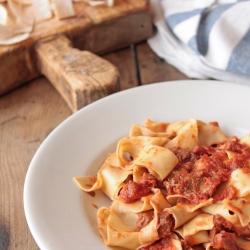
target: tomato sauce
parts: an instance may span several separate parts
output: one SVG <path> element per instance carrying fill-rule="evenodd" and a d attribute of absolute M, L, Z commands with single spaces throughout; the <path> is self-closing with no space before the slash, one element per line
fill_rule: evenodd
<path fill-rule="evenodd" d="M 139 249 L 141 250 L 161 250 L 165 249 L 172 250 L 176 250 L 176 247 L 172 244 L 171 239 L 172 237 L 171 236 L 166 237 L 162 238 L 158 241 L 157 241 L 154 243 L 146 247 L 143 247 Z M 175 237 L 173 236 L 173 237 L 173 238 Z M 172 234 L 173 235 L 173 232 Z"/>
<path fill-rule="evenodd" d="M 233 224 L 225 219 L 225 218 L 218 214 L 217 214 L 215 215 L 214 216 L 214 226 L 211 231 L 210 229 L 209 235 L 211 246 L 216 249 L 233 250 L 239 250 L 239 249 L 236 244 L 236 238 L 237 236 L 241 236 L 248 227 L 247 226 L 243 227 L 238 227 Z M 243 237 L 248 237 L 248 235 L 244 235 Z"/>
<path fill-rule="evenodd" d="M 148 210 L 150 211 L 141 212 L 137 213 L 138 217 L 136 225 L 137 227 L 137 231 L 139 231 L 146 226 L 153 220 L 154 216 L 154 210 Z"/>
<path fill-rule="evenodd" d="M 224 231 L 221 231 L 221 232 L 215 235 L 211 242 L 211 246 L 216 249 L 233 250 L 239 250 L 235 242 L 236 242 L 236 235 L 233 233 L 228 232 Z"/>
<path fill-rule="evenodd" d="M 168 211 L 163 211 L 158 214 L 158 220 L 157 229 L 159 237 L 163 237 L 170 236 L 172 231 L 173 230 L 175 225 L 175 221 L 173 215 L 167 212 Z"/>
<path fill-rule="evenodd" d="M 219 196 L 213 198 L 213 202 L 215 203 L 216 202 L 224 199 L 227 198 L 230 200 L 232 200 L 236 195 L 237 191 L 235 187 L 231 185 L 225 189 Z"/>
<path fill-rule="evenodd" d="M 157 181 L 154 176 L 150 175 L 149 173 L 145 173 L 138 184 L 132 180 L 125 184 L 120 193 L 120 198 L 125 202 L 133 202 L 150 193 L 152 187 L 165 188 L 168 195 L 178 194 L 186 198 L 185 202 L 197 205 L 213 196 L 218 186 L 223 182 L 227 181 L 231 174 L 231 172 L 238 168 L 242 168 L 245 172 L 250 172 L 249 162 L 250 156 L 250 149 L 245 145 L 240 144 L 238 138 L 233 137 L 231 141 L 227 141 L 214 146 L 195 146 L 192 151 L 178 148 L 174 148 L 170 149 L 177 157 L 179 161 L 177 165 L 167 177 L 161 182 Z M 230 199 L 234 198 L 235 191 L 232 187 L 222 193 L 221 197 L 215 199 L 220 200 L 226 197 Z M 228 150 L 236 154 L 229 159 L 228 156 L 227 152 Z"/>
<path fill-rule="evenodd" d="M 131 203 L 149 194 L 150 193 L 152 188 L 155 187 L 159 187 L 160 184 L 153 175 L 150 174 L 145 172 L 140 180 L 140 182 L 138 183 L 131 180 L 130 180 L 124 185 L 119 194 L 119 196 L 123 201 L 127 203 Z"/>

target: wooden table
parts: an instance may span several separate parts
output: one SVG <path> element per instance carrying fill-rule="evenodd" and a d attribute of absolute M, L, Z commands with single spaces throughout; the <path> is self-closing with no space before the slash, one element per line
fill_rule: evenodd
<path fill-rule="evenodd" d="M 0 199 L 0 250 L 10 250 L 14 249 L 27 250 L 39 249 L 32 236 L 26 222 L 23 206 L 23 191 L 25 176 L 31 160 L 39 146 L 50 133 L 54 129 L 64 120 L 69 117 L 72 113 L 62 98 L 44 76 L 27 83 L 0 98 L 0 190 L 1 194 Z M 118 67 L 121 77 L 121 90 L 127 89 L 140 85 L 148 84 L 156 82 L 165 81 L 188 79 L 187 77 L 158 57 L 153 53 L 146 42 L 102 56 Z"/>

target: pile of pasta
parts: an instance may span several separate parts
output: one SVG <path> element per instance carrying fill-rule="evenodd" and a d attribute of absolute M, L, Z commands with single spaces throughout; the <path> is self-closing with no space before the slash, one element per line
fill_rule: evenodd
<path fill-rule="evenodd" d="M 185 121 L 168 123 L 169 122 L 157 122 L 147 119 L 144 125 L 132 125 L 129 132 L 129 136 L 121 139 L 117 145 L 116 152 L 109 154 L 106 160 L 99 170 L 96 176 L 85 176 L 73 177 L 79 187 L 86 192 L 92 192 L 99 189 L 112 200 L 110 207 L 102 207 L 98 209 L 97 218 L 99 232 L 107 246 L 117 246 L 129 249 L 153 250 L 158 249 L 207 249 L 250 249 L 250 133 L 240 139 L 235 136 L 229 138 L 220 128 L 217 122 L 206 123 L 192 118 Z"/>

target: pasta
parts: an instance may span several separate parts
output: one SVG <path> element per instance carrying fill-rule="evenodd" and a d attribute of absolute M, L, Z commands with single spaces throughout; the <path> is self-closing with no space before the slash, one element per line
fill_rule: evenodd
<path fill-rule="evenodd" d="M 135 250 L 182 249 L 187 250 L 204 249 L 208 250 L 219 249 L 231 250 L 250 249 L 250 133 L 240 139 L 235 136 L 229 138 L 220 128 L 217 122 L 206 123 L 192 118 L 185 121 L 169 123 L 165 122 L 157 122 L 147 119 L 144 125 L 131 125 L 128 137 L 122 138 L 117 144 L 116 152 L 110 154 L 95 176 L 85 176 L 73 177 L 79 188 L 86 192 L 90 192 L 99 189 L 107 195 L 112 201 L 110 207 L 100 207 L 97 214 L 98 229 L 105 244 L 109 246 L 116 246 Z"/>

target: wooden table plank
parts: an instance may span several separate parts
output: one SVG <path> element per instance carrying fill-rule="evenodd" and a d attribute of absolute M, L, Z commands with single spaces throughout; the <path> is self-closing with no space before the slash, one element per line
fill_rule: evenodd
<path fill-rule="evenodd" d="M 141 85 L 158 82 L 165 81 L 182 80 L 189 79 L 189 78 L 171 65 L 166 62 L 162 59 L 160 58 L 154 53 L 146 42 L 139 44 L 136 47 L 137 54 L 138 64 L 140 75 Z"/>
<path fill-rule="evenodd" d="M 37 149 L 51 131 L 72 113 L 62 98 L 52 86 L 45 78 L 40 78 L 5 96 L 0 99 L 0 150 L 1 154 L 0 161 L 0 188 L 1 192 L 0 201 L 0 250 L 15 249 L 38 249 L 38 248 L 31 235 L 28 227 L 26 221 L 23 208 L 23 189 L 26 173 L 30 162 Z"/>
<path fill-rule="evenodd" d="M 137 81 L 135 69 L 134 65 L 134 61 L 132 57 L 132 52 L 130 48 L 126 48 L 115 52 L 116 53 L 110 53 L 103 56 L 104 58 L 112 63 L 118 68 L 120 75 L 120 84 L 121 90 L 129 89 L 138 85 L 138 81 Z"/>

